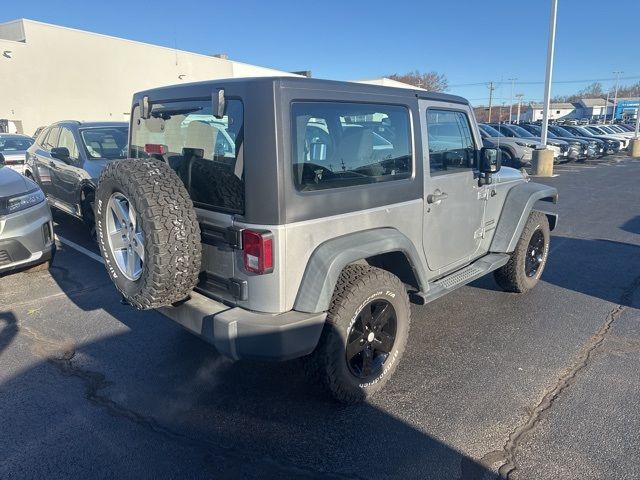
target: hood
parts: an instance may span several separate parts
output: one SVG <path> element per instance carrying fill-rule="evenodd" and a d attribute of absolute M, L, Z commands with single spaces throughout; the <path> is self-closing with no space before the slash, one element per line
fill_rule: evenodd
<path fill-rule="evenodd" d="M 542 145 L 540 141 L 535 138 L 506 137 L 488 137 L 489 141 L 496 145 L 500 144 L 509 145 L 515 144 L 516 142 L 523 143 L 531 144 L 535 146 L 539 146 Z"/>
<path fill-rule="evenodd" d="M 30 191 L 37 187 L 37 185 L 19 173 L 7 167 L 0 167 L 0 197 L 5 197 L 17 195 Z"/>

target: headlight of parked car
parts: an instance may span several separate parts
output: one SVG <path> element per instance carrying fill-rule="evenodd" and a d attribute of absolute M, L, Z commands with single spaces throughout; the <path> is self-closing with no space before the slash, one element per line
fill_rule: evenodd
<path fill-rule="evenodd" d="M 26 193 L 7 197 L 0 197 L 0 216 L 12 214 L 31 207 L 43 202 L 45 199 L 44 193 L 39 188 Z"/>

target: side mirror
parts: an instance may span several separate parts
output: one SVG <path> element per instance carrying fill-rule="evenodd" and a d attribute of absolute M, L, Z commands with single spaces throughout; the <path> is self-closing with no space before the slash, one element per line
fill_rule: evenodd
<path fill-rule="evenodd" d="M 52 157 L 58 159 L 62 161 L 67 162 L 70 160 L 70 153 L 67 147 L 55 147 L 53 148 L 52 148 L 50 153 Z"/>
<path fill-rule="evenodd" d="M 480 156 L 479 169 L 480 173 L 486 174 L 490 174 L 497 173 L 501 168 L 501 151 L 496 148 L 483 147 L 480 152 Z"/>
<path fill-rule="evenodd" d="M 492 184 L 492 174 L 497 173 L 501 168 L 501 155 L 502 153 L 500 149 L 487 147 L 483 147 L 480 151 L 480 155 L 478 169 L 481 175 L 480 181 L 480 185 Z"/>
<path fill-rule="evenodd" d="M 0 155 L 0 166 L 4 166 L 6 163 L 6 161 L 4 156 L 1 152 Z"/>

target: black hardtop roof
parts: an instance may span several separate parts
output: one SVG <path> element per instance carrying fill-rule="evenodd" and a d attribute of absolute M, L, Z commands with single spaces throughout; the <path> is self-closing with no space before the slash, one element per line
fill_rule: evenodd
<path fill-rule="evenodd" d="M 206 96 L 210 94 L 212 89 L 234 84 L 244 84 L 248 86 L 269 83 L 273 84 L 277 87 L 284 89 L 288 88 L 347 92 L 390 96 L 409 97 L 446 102 L 457 103 L 468 105 L 470 103 L 464 98 L 459 96 L 408 88 L 401 88 L 361 83 L 287 76 L 276 76 L 272 77 L 254 77 L 219 79 L 172 85 L 145 90 L 134 94 L 134 102 L 146 95 L 150 96 L 150 100 L 159 99 L 179 98 L 184 99 L 196 96 Z M 188 94 L 184 90 L 194 90 Z"/>

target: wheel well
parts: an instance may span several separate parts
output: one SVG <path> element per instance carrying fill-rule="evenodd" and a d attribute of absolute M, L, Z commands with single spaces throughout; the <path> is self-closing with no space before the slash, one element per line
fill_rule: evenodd
<path fill-rule="evenodd" d="M 418 279 L 410 261 L 404 252 L 400 251 L 394 251 L 366 258 L 366 262 L 370 265 L 387 271 L 395 275 L 406 285 L 410 286 L 417 291 L 420 291 Z"/>
<path fill-rule="evenodd" d="M 499 148 L 504 151 L 507 151 L 512 158 L 514 158 L 516 157 L 515 150 L 514 150 L 510 147 L 509 146 L 501 145 Z"/>
<path fill-rule="evenodd" d="M 81 187 L 81 197 L 80 199 L 83 203 L 89 193 L 92 192 L 95 194 L 95 188 L 90 185 L 85 185 Z"/>

